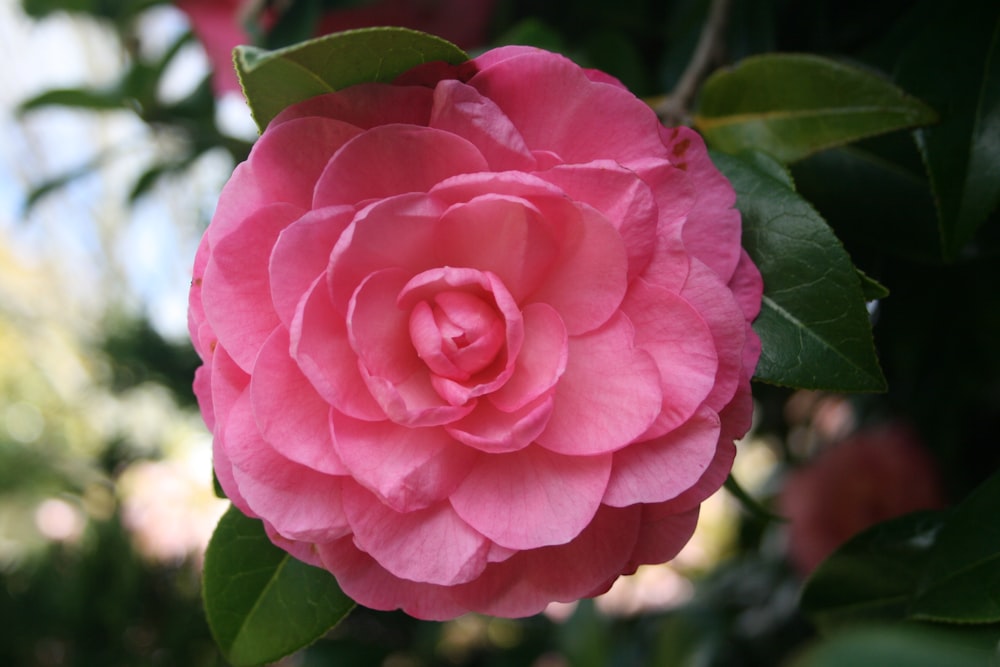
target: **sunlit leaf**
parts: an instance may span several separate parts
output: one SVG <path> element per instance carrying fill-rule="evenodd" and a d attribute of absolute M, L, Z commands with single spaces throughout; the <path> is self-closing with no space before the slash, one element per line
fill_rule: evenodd
<path fill-rule="evenodd" d="M 836 551 L 813 572 L 804 589 L 801 600 L 802 609 L 821 628 L 830 629 L 842 624 L 865 622 L 877 619 L 889 621 L 902 620 L 906 615 L 929 555 L 945 520 L 944 513 L 922 512 L 880 523 L 854 537 Z"/>
<path fill-rule="evenodd" d="M 937 203 L 941 238 L 946 257 L 955 258 L 1000 201 L 1000 2 L 924 2 L 914 22 L 906 25 L 909 41 L 898 64 L 897 81 L 940 111 L 941 123 L 917 131 L 918 142 L 923 153 Z"/>
<path fill-rule="evenodd" d="M 206 552 L 203 579 L 203 595 L 208 622 L 218 645 L 228 660 L 238 667 L 263 664 L 287 655 L 313 642 L 345 617 L 355 604 L 341 591 L 331 573 L 300 562 L 270 542 L 260 521 L 248 518 L 232 506 L 220 521 Z"/>
<path fill-rule="evenodd" d="M 270 51 L 248 46 L 236 47 L 234 58 L 240 81 L 258 127 L 262 129 L 283 109 L 296 102 L 362 82 L 390 82 L 404 72 L 426 62 L 443 61 L 456 65 L 469 59 L 461 49 L 440 38 L 404 28 L 366 28 L 333 34 L 275 51 Z"/>
<path fill-rule="evenodd" d="M 714 148 L 730 153 L 751 149 L 763 150 L 784 162 L 792 162 L 819 151 L 873 135 L 934 122 L 936 116 L 928 106 L 872 72 L 815 55 L 772 54 L 747 58 L 732 69 L 715 72 L 704 85 L 694 123 Z"/>
<path fill-rule="evenodd" d="M 965 623 L 990 623 L 1000 621 L 1000 523 L 997 519 L 997 512 L 1000 507 L 1000 473 L 991 478 L 955 507 L 946 525 L 942 528 L 927 564 L 919 592 L 911 608 L 911 616 L 919 619 Z"/>
<path fill-rule="evenodd" d="M 764 281 L 762 312 L 753 325 L 763 344 L 763 351 L 755 373 L 758 380 L 792 387 L 849 391 L 883 391 L 886 385 L 876 356 L 860 281 L 847 253 L 818 213 L 783 181 L 748 162 L 732 156 L 713 154 L 713 159 L 733 184 L 738 196 L 737 205 L 743 216 L 744 246 L 761 271 Z"/>

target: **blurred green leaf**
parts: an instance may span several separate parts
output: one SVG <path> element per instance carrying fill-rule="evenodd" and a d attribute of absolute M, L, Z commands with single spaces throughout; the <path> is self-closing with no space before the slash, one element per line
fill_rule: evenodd
<path fill-rule="evenodd" d="M 964 623 L 990 623 L 1000 621 L 1000 523 L 997 519 L 997 512 L 1000 507 L 1000 472 L 979 487 L 968 497 L 955 507 L 938 537 L 925 569 L 919 592 L 910 610 L 911 617 L 924 620 Z"/>
<path fill-rule="evenodd" d="M 231 506 L 219 523 L 206 552 L 203 579 L 203 595 L 207 617 L 214 637 L 227 659 L 238 667 L 263 664 L 287 655 L 313 642 L 342 620 L 354 606 L 354 602 L 344 595 L 329 572 L 300 562 L 270 542 L 260 521 L 249 518 Z"/>
<path fill-rule="evenodd" d="M 819 151 L 877 134 L 933 122 L 936 116 L 930 108 L 872 72 L 817 56 L 774 54 L 747 58 L 732 69 L 717 72 L 704 83 L 694 124 L 713 147 L 731 154 L 752 148 L 767 152 L 784 162 L 792 162 Z"/>
<path fill-rule="evenodd" d="M 240 81 L 257 125 L 262 130 L 277 114 L 290 105 L 312 97 L 364 82 L 390 82 L 399 75 L 420 64 L 437 60 L 459 65 L 469 57 L 459 48 L 440 38 L 404 28 L 367 28 L 333 34 L 275 51 L 246 46 L 236 47 L 234 58 Z"/>
<path fill-rule="evenodd" d="M 830 630 L 840 625 L 875 620 L 897 621 L 905 618 L 926 562 L 945 521 L 944 513 L 922 512 L 880 523 L 850 539 L 815 570 L 807 582 L 801 598 L 801 605 L 806 614 L 822 629 Z"/>
<path fill-rule="evenodd" d="M 908 42 L 902 50 L 896 78 L 899 83 L 934 106 L 941 114 L 941 124 L 919 130 L 917 136 L 936 199 L 942 244 L 947 258 L 955 258 L 1000 201 L 1000 3 L 974 0 L 957 0 L 949 3 L 925 2 L 917 8 L 915 20 L 906 24 Z"/>
<path fill-rule="evenodd" d="M 917 625 L 900 625 L 857 629 L 837 635 L 813 648 L 792 663 L 793 667 L 988 667 L 996 664 L 996 651 L 980 638 Z"/>
<path fill-rule="evenodd" d="M 744 223 L 743 245 L 764 276 L 763 310 L 753 325 L 763 344 L 763 351 L 755 373 L 757 380 L 793 387 L 845 391 L 883 391 L 886 385 L 876 357 L 860 281 L 848 255 L 818 213 L 782 181 L 749 162 L 732 156 L 713 153 L 713 160 L 733 184 Z"/>
<path fill-rule="evenodd" d="M 45 91 L 20 103 L 18 107 L 18 113 L 23 114 L 33 110 L 51 106 L 60 106 L 84 109 L 99 110 L 119 109 L 123 107 L 125 98 L 118 86 L 110 89 L 85 89 L 81 88 L 53 89 Z"/>

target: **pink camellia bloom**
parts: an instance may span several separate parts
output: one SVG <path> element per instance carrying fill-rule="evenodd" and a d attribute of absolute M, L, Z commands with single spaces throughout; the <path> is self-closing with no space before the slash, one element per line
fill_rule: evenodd
<path fill-rule="evenodd" d="M 194 388 L 214 439 L 215 471 L 227 495 L 245 514 L 261 518 L 273 541 L 300 559 L 333 572 L 345 592 L 363 605 L 437 620 L 473 611 L 502 616 L 533 615 L 552 601 L 568 601 L 605 592 L 619 575 L 672 558 L 694 531 L 700 503 L 723 483 L 751 416 L 750 378 L 761 349 L 749 324 L 760 308 L 761 276 L 741 247 L 741 227 L 733 189 L 711 163 L 700 138 L 687 128 L 665 129 L 649 108 L 606 74 L 585 71 L 563 57 L 534 48 L 506 46 L 462 65 L 421 67 L 392 84 L 363 84 L 296 104 L 273 120 L 227 185 L 195 258 L 189 331 L 204 362 Z"/>
<path fill-rule="evenodd" d="M 915 511 L 941 508 L 944 504 L 944 496 L 939 477 L 932 461 L 911 428 L 894 423 L 863 430 L 825 450 L 811 463 L 794 471 L 786 481 L 779 499 L 780 511 L 788 520 L 789 556 L 802 575 L 808 575 L 826 558 L 851 537 L 877 523 Z"/>
<path fill-rule="evenodd" d="M 437 35 L 465 49 L 475 48 L 486 41 L 487 28 L 497 0 L 376 0 L 356 6 L 327 12 L 321 19 L 316 32 L 317 36 L 345 30 L 375 26 L 394 26 L 405 27 Z M 175 0 L 176 6 L 188 16 L 193 30 L 203 45 L 213 70 L 213 86 L 218 94 L 241 90 L 233 65 L 232 51 L 237 45 L 252 43 L 244 25 L 261 3 L 257 0 Z M 276 18 L 271 12 L 265 24 L 273 23 Z M 271 26 L 261 25 L 264 30 Z"/>

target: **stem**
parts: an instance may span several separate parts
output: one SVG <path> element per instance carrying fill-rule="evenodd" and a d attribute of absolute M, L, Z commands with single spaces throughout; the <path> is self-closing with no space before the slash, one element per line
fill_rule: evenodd
<path fill-rule="evenodd" d="M 689 108 L 699 85 L 705 76 L 709 68 L 719 55 L 728 18 L 731 0 L 713 0 L 691 59 L 674 88 L 655 108 L 658 116 L 666 123 L 672 125 L 689 123 Z"/>

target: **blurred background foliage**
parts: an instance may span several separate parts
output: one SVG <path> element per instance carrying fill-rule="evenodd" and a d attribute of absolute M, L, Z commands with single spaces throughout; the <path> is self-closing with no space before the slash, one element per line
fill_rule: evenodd
<path fill-rule="evenodd" d="M 184 336 L 184 297 L 194 248 L 223 182 L 255 136 L 240 97 L 219 84 L 190 22 L 197 13 L 158 0 L 0 0 L 4 145 L 0 175 L 0 607 L 0 665 L 22 666 L 224 665 L 212 642 L 199 601 L 200 554 L 225 504 L 212 495 L 209 441 L 189 389 L 196 358 Z M 725 36 L 711 54 L 711 69 L 763 52 L 816 53 L 872 68 L 931 105 L 944 119 L 976 116 L 984 131 L 901 131 L 818 153 L 789 166 L 798 190 L 829 222 L 860 269 L 890 289 L 890 297 L 868 304 L 889 393 L 847 396 L 756 385 L 757 424 L 737 457 L 735 475 L 759 505 L 755 513 L 723 492 L 707 503 L 693 543 L 669 566 L 644 568 L 598 600 L 552 607 L 547 614 L 519 621 L 468 616 L 443 625 L 359 609 L 325 638 L 281 665 L 533 665 L 541 667 L 616 665 L 710 666 L 996 664 L 999 612 L 967 631 L 940 625 L 937 634 L 891 613 L 874 614 L 886 628 L 828 632 L 799 606 L 806 569 L 791 556 L 794 527 L 766 515 L 808 501 L 782 498 L 793 476 L 822 465 L 826 454 L 871 425 L 904 423 L 931 465 L 928 479 L 911 476 L 911 485 L 941 485 L 941 504 L 957 505 L 1000 468 L 1000 230 L 995 209 L 1000 172 L 985 164 L 977 210 L 966 216 L 957 238 L 944 232 L 956 185 L 927 178 L 927 142 L 945 141 L 945 167 L 966 167 L 978 141 L 1000 155 L 999 9 L 972 1 L 736 0 L 724 4 Z M 496 1 L 469 52 L 509 43 L 536 44 L 610 72 L 656 106 L 674 90 L 690 61 L 713 4 L 706 0 Z M 272 49 L 312 35 L 365 2 L 202 0 L 237 22 L 229 29 Z M 833 515 L 811 520 L 847 524 L 846 536 L 911 508 L 908 497 L 886 499 L 881 465 L 861 458 L 846 465 L 857 473 L 809 483 Z M 387 2 L 422 27 L 435 2 Z M 861 547 L 889 539 L 876 527 Z"/>

